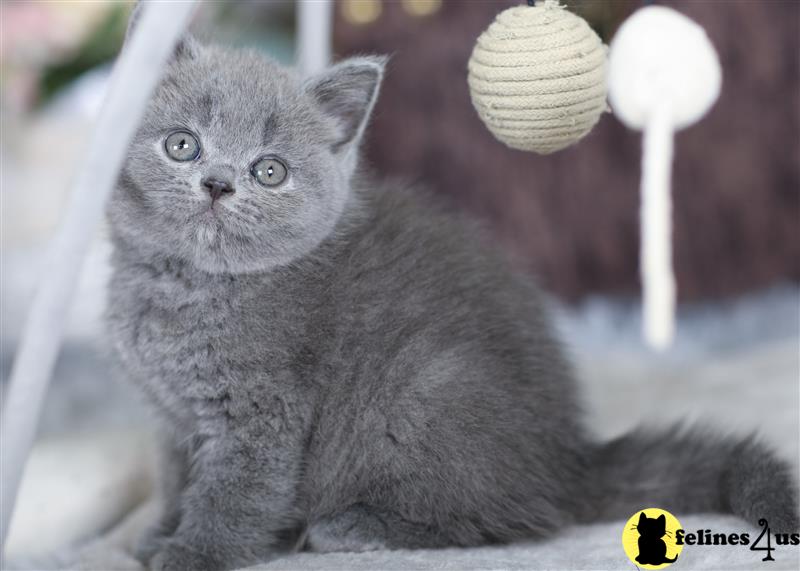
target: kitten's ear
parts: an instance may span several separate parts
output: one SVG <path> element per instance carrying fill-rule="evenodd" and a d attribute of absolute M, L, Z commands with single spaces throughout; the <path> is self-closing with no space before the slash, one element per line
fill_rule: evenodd
<path fill-rule="evenodd" d="M 387 58 L 383 57 L 358 57 L 345 60 L 329 68 L 320 74 L 305 81 L 305 89 L 317 102 L 325 114 L 335 119 L 338 124 L 338 134 L 334 147 L 334 151 L 360 139 L 378 95 Z"/>
<path fill-rule="evenodd" d="M 657 519 L 658 522 L 665 525 L 666 521 L 665 515 L 663 514 L 661 514 Z"/>
<path fill-rule="evenodd" d="M 174 51 L 172 60 L 187 57 L 195 57 L 199 52 L 202 46 L 189 34 L 186 32 L 176 45 Z M 148 3 L 144 0 L 138 0 L 134 6 L 129 17 L 128 25 L 123 46 L 123 50 L 129 42 L 133 31 L 136 27 L 141 17 L 144 5 Z"/>
<path fill-rule="evenodd" d="M 646 522 L 647 518 L 648 519 L 644 512 L 641 512 L 640 515 L 638 525 L 640 525 Z"/>

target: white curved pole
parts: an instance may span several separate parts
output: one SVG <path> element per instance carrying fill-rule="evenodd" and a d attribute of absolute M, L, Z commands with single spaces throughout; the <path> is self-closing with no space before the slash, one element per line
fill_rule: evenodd
<path fill-rule="evenodd" d="M 329 64 L 331 59 L 333 4 L 332 0 L 297 0 L 297 16 L 298 24 L 296 49 L 297 55 L 297 63 L 303 75 L 312 75 L 321 71 Z"/>
<path fill-rule="evenodd" d="M 147 3 L 128 43 L 115 66 L 108 91 L 96 125 L 87 156 L 73 182 L 68 207 L 61 225 L 48 250 L 48 277 L 39 286 L 28 315 L 14 362 L 0 426 L 0 509 L 2 516 L 0 532 L 4 547 L 21 477 L 36 431 L 41 408 L 59 349 L 65 320 L 88 246 L 102 216 L 106 200 L 114 186 L 129 145 L 163 69 L 188 21 L 194 4 L 193 0 L 180 2 Z"/>

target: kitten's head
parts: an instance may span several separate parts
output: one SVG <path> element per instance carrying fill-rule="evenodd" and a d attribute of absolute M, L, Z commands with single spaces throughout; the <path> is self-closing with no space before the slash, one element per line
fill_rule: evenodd
<path fill-rule="evenodd" d="M 358 145 L 379 89 L 384 63 L 382 58 L 358 58 L 342 61 L 314 78 L 302 79 L 259 53 L 201 45 L 189 37 L 180 42 L 150 103 L 132 146 L 109 208 L 109 218 L 116 235 L 148 252 L 176 255 L 209 273 L 264 271 L 307 254 L 331 234 L 350 198 L 350 179 L 356 166 Z"/>

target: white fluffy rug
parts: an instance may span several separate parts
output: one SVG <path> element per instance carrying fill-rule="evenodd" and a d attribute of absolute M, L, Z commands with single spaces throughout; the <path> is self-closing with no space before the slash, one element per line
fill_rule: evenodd
<path fill-rule="evenodd" d="M 624 521 L 571 528 L 550 541 L 495 547 L 417 551 L 380 551 L 357 554 L 297 554 L 265 564 L 249 567 L 247 571 L 469 571 L 590 570 L 629 570 L 636 567 L 624 556 L 619 539 Z M 773 552 L 774 562 L 762 562 L 763 553 L 751 551 L 746 547 L 687 547 L 682 552 L 674 569 L 741 571 L 762 568 L 769 570 L 797 570 L 800 566 L 800 552 L 797 547 L 781 548 Z M 118 530 L 111 536 L 88 545 L 76 554 L 62 556 L 61 563 L 50 567 L 80 570 L 144 570 L 126 554 L 130 536 Z M 731 533 L 749 531 L 754 539 L 759 531 L 733 517 L 693 515 L 682 518 L 681 522 L 687 530 L 712 528 L 715 532 Z M 142 519 L 138 513 L 132 519 Z"/>

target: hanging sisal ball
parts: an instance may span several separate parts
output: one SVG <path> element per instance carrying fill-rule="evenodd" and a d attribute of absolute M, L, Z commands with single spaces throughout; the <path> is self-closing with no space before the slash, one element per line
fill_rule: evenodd
<path fill-rule="evenodd" d="M 546 154 L 562 149 L 576 142 L 590 131 L 606 108 L 606 48 L 598 36 L 583 19 L 566 10 L 555 0 L 545 0 L 544 4 L 535 6 L 522 5 L 504 10 L 478 39 L 468 64 L 468 80 L 473 104 L 481 118 L 496 138 L 512 148 Z"/>

